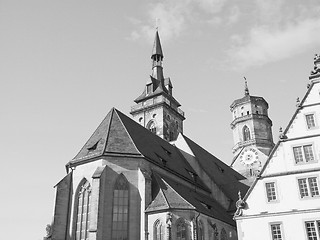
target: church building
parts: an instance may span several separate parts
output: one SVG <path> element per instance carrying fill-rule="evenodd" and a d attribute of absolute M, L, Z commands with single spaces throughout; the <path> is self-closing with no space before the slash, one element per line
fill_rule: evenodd
<path fill-rule="evenodd" d="M 314 62 L 314 68 L 309 78 L 310 82 L 307 87 L 307 90 L 302 100 L 297 102 L 297 107 L 284 131 L 281 130 L 278 142 L 271 152 L 270 155 L 257 178 L 256 178 L 248 192 L 238 200 L 235 216 L 239 240 L 282 240 L 286 239 L 295 240 L 320 240 L 320 234 L 320 135 L 320 56 L 316 55 Z"/>
<path fill-rule="evenodd" d="M 170 78 L 165 78 L 162 65 L 164 57 L 158 32 L 156 32 L 151 58 L 152 62 L 151 74 L 141 95 L 134 100 L 135 104 L 131 109 L 132 119 L 115 108 L 111 109 L 94 132 L 73 159 L 66 164 L 66 176 L 57 183 L 51 239 L 58 240 L 227 240 L 237 240 L 236 224 L 233 218 L 239 191 L 246 193 L 249 187 L 242 182 L 245 178 L 183 134 L 183 123 L 185 116 L 173 94 L 173 85 Z M 233 105 L 236 112 L 235 119 L 239 118 L 239 123 L 234 122 L 239 144 L 234 149 L 236 154 L 241 154 L 243 147 L 250 147 L 253 142 L 260 154 L 268 154 L 273 143 L 271 133 L 262 136 L 259 128 L 271 128 L 271 122 L 266 113 L 268 105 L 262 98 L 252 97 L 247 94 L 245 100 Z M 242 117 L 241 106 L 245 107 L 244 114 L 250 106 L 254 111 Z M 245 131 L 247 138 L 240 137 L 241 131 Z M 243 130 L 246 125 L 250 132 Z"/>

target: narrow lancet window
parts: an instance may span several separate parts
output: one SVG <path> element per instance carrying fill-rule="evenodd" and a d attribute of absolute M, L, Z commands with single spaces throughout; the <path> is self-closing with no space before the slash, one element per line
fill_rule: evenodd
<path fill-rule="evenodd" d="M 77 208 L 76 221 L 76 240 L 85 240 L 89 239 L 88 233 L 89 231 L 89 220 L 91 196 L 91 190 L 90 185 L 88 181 L 84 181 L 84 183 L 80 185 L 77 195 L 76 201 L 77 201 Z"/>
<path fill-rule="evenodd" d="M 250 132 L 249 128 L 246 126 L 244 126 L 243 129 L 243 140 L 246 141 L 250 140 L 251 139 Z"/>
<path fill-rule="evenodd" d="M 165 229 L 163 223 L 159 220 L 157 220 L 154 225 L 154 239 L 157 240 L 164 240 L 164 233 Z"/>
<path fill-rule="evenodd" d="M 113 192 L 113 207 L 112 230 L 112 240 L 127 240 L 128 238 L 128 221 L 129 199 L 129 185 L 124 175 L 122 174 L 121 174 L 116 181 Z"/>

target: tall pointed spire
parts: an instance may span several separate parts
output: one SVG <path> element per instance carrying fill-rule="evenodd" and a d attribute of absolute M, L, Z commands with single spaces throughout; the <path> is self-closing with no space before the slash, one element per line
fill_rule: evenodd
<path fill-rule="evenodd" d="M 152 61 L 152 72 L 151 76 L 156 79 L 161 81 L 162 80 L 164 79 L 163 72 L 162 62 L 164 57 L 163 54 L 159 35 L 157 29 L 156 33 L 153 48 L 151 57 Z"/>
<path fill-rule="evenodd" d="M 153 46 L 152 55 L 151 57 L 152 59 L 154 55 L 158 55 L 163 57 L 162 46 L 161 48 L 160 38 L 158 32 L 158 31 L 157 29 L 155 36 L 154 44 Z"/>
<path fill-rule="evenodd" d="M 246 77 L 244 77 L 245 83 L 245 88 L 244 93 L 245 91 L 245 96 L 248 96 L 249 94 L 249 90 Z"/>

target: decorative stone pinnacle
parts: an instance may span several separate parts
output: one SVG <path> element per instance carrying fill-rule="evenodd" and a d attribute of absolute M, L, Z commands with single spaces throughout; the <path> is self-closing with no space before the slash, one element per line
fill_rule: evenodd
<path fill-rule="evenodd" d="M 299 108 L 301 106 L 299 97 L 297 97 L 296 102 L 296 107 Z"/>
<path fill-rule="evenodd" d="M 238 193 L 239 200 L 238 198 L 238 201 L 236 203 L 236 207 L 237 209 L 234 215 L 234 217 L 241 216 L 243 213 L 243 209 L 245 208 L 246 204 L 246 202 L 242 199 L 241 192 L 240 190 Z"/>
<path fill-rule="evenodd" d="M 240 192 L 239 190 L 238 195 L 239 200 L 242 200 L 241 191 Z"/>
<path fill-rule="evenodd" d="M 246 77 L 244 77 L 245 83 L 245 96 L 248 96 L 249 95 L 249 91 Z"/>
<path fill-rule="evenodd" d="M 319 54 L 315 54 L 314 61 L 314 69 L 311 71 L 309 79 L 312 80 L 310 79 L 314 78 L 314 75 L 316 75 L 320 74 L 320 56 Z"/>
<path fill-rule="evenodd" d="M 280 140 L 287 139 L 287 137 L 283 132 L 283 130 L 281 126 L 279 129 L 279 138 Z"/>

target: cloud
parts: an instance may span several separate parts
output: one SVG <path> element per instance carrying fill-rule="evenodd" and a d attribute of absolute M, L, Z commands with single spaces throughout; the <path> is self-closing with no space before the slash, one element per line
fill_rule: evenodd
<path fill-rule="evenodd" d="M 233 6 L 230 11 L 230 13 L 227 20 L 227 24 L 231 25 L 235 23 L 239 20 L 240 15 L 241 15 L 239 7 L 235 6 Z"/>
<path fill-rule="evenodd" d="M 249 32 L 248 37 L 237 35 L 233 36 L 233 45 L 229 51 L 228 50 L 229 61 L 235 63 L 234 67 L 240 69 L 245 69 L 249 67 L 262 65 L 270 62 L 274 62 L 291 57 L 315 46 L 320 46 L 319 37 L 320 39 L 320 19 L 317 18 L 313 19 L 306 19 L 298 23 L 294 23 L 288 24 L 284 27 L 272 28 L 268 26 L 257 26 L 252 28 Z"/>
<path fill-rule="evenodd" d="M 215 13 L 220 12 L 226 1 L 227 0 L 193 0 L 193 3 L 198 5 L 203 11 L 210 13 Z"/>
<path fill-rule="evenodd" d="M 256 18 L 259 23 L 263 23 L 264 24 L 268 23 L 269 25 L 272 24 L 276 24 L 280 22 L 282 18 L 286 17 L 285 16 L 284 12 L 286 9 L 283 8 L 285 3 L 285 0 L 255 0 L 255 6 L 256 8 L 254 12 L 256 13 Z M 292 9 L 289 5 L 287 9 L 287 10 Z M 295 0 L 291 0 L 289 1 L 293 1 Z"/>
<path fill-rule="evenodd" d="M 165 41 L 176 38 L 187 28 L 187 24 L 193 21 L 201 21 L 205 18 L 218 20 L 214 16 L 219 12 L 220 12 L 226 0 L 177 0 L 173 1 L 169 0 L 165 0 L 154 4 L 149 4 L 147 13 L 146 15 L 147 21 L 142 21 L 138 24 L 135 24 L 136 28 L 131 34 L 130 39 L 135 40 L 142 38 L 147 38 L 148 42 L 149 40 L 154 37 L 155 25 L 155 18 L 159 19 L 158 25 L 161 32 L 161 37 L 162 41 Z"/>

